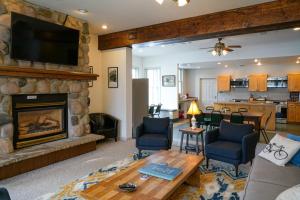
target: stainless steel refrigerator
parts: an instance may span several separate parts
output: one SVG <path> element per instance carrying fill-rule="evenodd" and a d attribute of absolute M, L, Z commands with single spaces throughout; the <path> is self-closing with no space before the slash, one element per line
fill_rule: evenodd
<path fill-rule="evenodd" d="M 148 79 L 132 79 L 132 137 L 135 138 L 136 136 L 136 129 L 138 125 L 142 123 L 143 117 L 148 115 L 149 99 L 149 86 Z"/>

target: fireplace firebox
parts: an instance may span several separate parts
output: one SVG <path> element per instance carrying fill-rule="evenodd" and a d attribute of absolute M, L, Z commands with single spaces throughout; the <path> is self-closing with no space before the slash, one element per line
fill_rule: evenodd
<path fill-rule="evenodd" d="M 68 98 L 68 94 L 34 94 L 30 95 L 12 95 L 12 109 L 14 129 L 14 135 L 13 140 L 14 148 L 17 149 L 34 145 L 52 141 L 67 138 L 68 136 L 67 132 L 68 128 L 68 104 L 67 106 Z"/>

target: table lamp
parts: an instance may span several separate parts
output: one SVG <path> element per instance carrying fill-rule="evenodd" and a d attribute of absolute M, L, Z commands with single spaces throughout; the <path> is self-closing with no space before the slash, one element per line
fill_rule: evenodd
<path fill-rule="evenodd" d="M 191 121 L 192 127 L 191 127 L 193 130 L 197 128 L 196 125 L 196 120 L 195 115 L 200 114 L 201 114 L 201 112 L 198 107 L 196 101 L 192 101 L 190 105 L 189 109 L 187 113 L 188 114 L 192 115 L 192 117 Z"/>

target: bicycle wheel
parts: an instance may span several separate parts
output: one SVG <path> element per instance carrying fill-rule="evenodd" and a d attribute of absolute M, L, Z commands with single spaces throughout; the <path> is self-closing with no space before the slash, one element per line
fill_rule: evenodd
<path fill-rule="evenodd" d="M 280 151 L 275 151 L 274 156 L 277 160 L 282 160 L 287 158 L 288 157 L 288 153 L 283 150 L 278 150 Z"/>
<path fill-rule="evenodd" d="M 268 144 L 263 150 L 264 153 L 268 153 L 272 152 L 272 144 Z"/>

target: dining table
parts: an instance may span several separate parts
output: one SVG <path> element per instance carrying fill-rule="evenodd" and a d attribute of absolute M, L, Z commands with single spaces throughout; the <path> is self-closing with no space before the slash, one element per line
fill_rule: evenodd
<path fill-rule="evenodd" d="M 244 121 L 253 122 L 254 124 L 254 128 L 259 134 L 259 132 L 261 128 L 262 119 L 264 115 L 264 113 L 262 112 L 241 112 L 242 116 L 244 117 Z M 224 119 L 230 120 L 231 114 L 233 112 L 229 111 L 220 111 L 220 112 Z M 206 118 L 210 116 L 212 112 L 212 110 L 202 110 Z"/>

